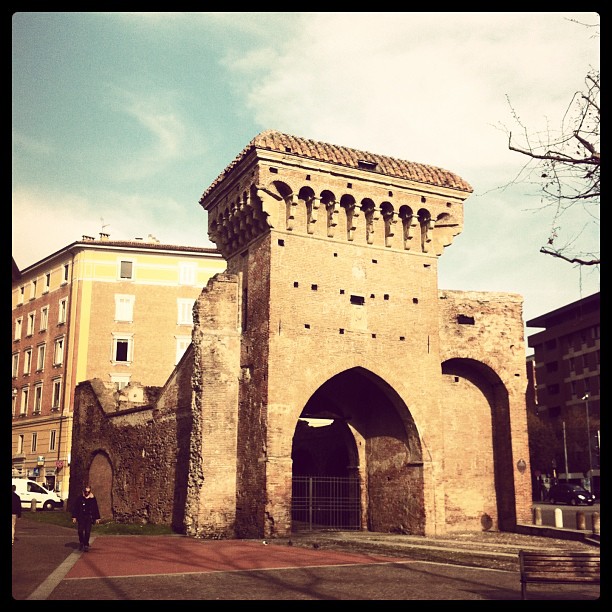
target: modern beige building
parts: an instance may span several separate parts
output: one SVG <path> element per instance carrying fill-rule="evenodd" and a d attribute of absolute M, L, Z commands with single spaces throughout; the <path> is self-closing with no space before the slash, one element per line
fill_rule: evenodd
<path fill-rule="evenodd" d="M 162 387 L 191 342 L 193 304 L 210 277 L 225 270 L 226 263 L 216 249 L 162 244 L 155 238 L 113 241 L 108 234 L 100 234 L 99 239 L 86 236 L 19 272 L 13 260 L 12 301 L 12 475 L 32 478 L 54 488 L 64 498 L 68 496 L 71 456 L 72 413 L 75 387 L 81 381 L 96 378 L 115 384 L 119 389 L 132 382 Z"/>

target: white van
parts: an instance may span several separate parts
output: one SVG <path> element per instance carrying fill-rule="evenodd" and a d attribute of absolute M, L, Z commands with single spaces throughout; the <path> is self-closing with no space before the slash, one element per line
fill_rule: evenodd
<path fill-rule="evenodd" d="M 37 504 L 35 508 L 45 510 L 51 510 L 63 507 L 63 502 L 55 492 L 48 490 L 38 483 L 34 481 L 24 478 L 12 478 L 12 484 L 16 486 L 16 493 L 21 497 L 21 504 L 23 509 L 31 509 L 32 499 L 36 499 Z"/>

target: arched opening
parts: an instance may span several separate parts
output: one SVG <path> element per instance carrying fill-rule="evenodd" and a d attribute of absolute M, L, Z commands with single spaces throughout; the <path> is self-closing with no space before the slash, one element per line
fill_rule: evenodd
<path fill-rule="evenodd" d="M 294 433 L 292 451 L 293 473 L 292 523 L 294 532 L 300 529 L 368 529 L 372 531 L 424 534 L 423 479 L 423 466 L 419 436 L 408 408 L 395 391 L 382 379 L 364 368 L 352 368 L 329 379 L 310 397 L 300 416 Z"/>
<path fill-rule="evenodd" d="M 97 499 L 99 511 L 103 519 L 113 519 L 112 504 L 112 480 L 113 470 L 108 456 L 103 452 L 97 452 L 94 456 L 89 469 L 89 482 L 93 493 Z"/>
<path fill-rule="evenodd" d="M 509 400 L 507 390 L 497 374 L 485 364 L 472 359 L 453 358 L 442 364 L 444 388 L 445 424 L 447 432 L 452 432 L 453 439 L 474 441 L 471 452 L 465 452 L 465 446 L 450 444 L 445 448 L 446 504 L 446 521 L 449 529 L 498 529 L 504 531 L 513 529 L 516 521 Z M 465 490 L 471 490 L 470 499 L 466 498 Z"/>
<path fill-rule="evenodd" d="M 292 452 L 293 468 L 292 501 L 292 523 L 294 532 L 304 529 L 331 529 L 354 530 L 361 529 L 361 505 L 359 477 L 355 468 L 357 454 L 354 439 L 346 423 L 339 419 L 317 418 L 299 419 L 294 435 Z"/>

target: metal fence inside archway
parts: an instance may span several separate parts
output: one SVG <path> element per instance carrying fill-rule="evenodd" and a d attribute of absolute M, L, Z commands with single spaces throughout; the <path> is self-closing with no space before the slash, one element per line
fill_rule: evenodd
<path fill-rule="evenodd" d="M 361 530 L 360 486 L 358 477 L 294 476 L 292 490 L 292 531 L 327 529 L 352 530 Z"/>

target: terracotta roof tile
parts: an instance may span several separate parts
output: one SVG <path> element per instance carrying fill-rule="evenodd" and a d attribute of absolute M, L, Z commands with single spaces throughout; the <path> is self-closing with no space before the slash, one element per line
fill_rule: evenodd
<path fill-rule="evenodd" d="M 202 196 L 200 202 L 215 188 L 248 153 L 254 149 L 265 149 L 284 153 L 289 152 L 294 155 L 353 168 L 359 168 L 380 174 L 471 193 L 473 189 L 467 182 L 457 175 L 442 168 L 408 161 L 345 147 L 294 136 L 273 130 L 266 130 L 255 137 L 209 186 Z M 376 167 L 366 168 L 360 166 L 359 161 L 372 162 Z"/>

